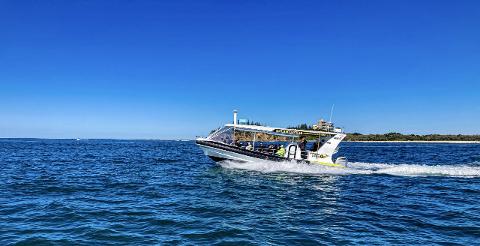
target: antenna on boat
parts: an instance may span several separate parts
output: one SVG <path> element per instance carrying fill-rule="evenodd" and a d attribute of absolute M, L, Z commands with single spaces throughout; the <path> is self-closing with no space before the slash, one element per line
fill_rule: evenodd
<path fill-rule="evenodd" d="M 332 106 L 330 116 L 329 122 L 332 123 L 332 119 L 334 108 L 335 105 L 333 103 Z"/>

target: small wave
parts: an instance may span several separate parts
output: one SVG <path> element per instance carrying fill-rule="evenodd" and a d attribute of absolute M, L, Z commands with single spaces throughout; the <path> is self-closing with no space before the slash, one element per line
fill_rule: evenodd
<path fill-rule="evenodd" d="M 174 159 L 158 158 L 154 158 L 155 160 L 155 162 L 160 163 L 173 163 L 181 161 L 178 159 Z"/>
<path fill-rule="evenodd" d="M 472 165 L 432 165 L 410 164 L 366 163 L 358 162 L 348 163 L 347 168 L 341 168 L 331 167 L 313 164 L 305 164 L 287 161 L 283 162 L 273 162 L 267 161 L 242 163 L 230 161 L 219 162 L 222 167 L 229 169 L 239 169 L 269 173 L 277 173 L 281 172 L 320 175 L 343 175 L 358 174 L 362 175 L 377 174 L 383 174 L 401 176 L 436 176 L 459 177 L 480 177 L 480 167 Z"/>

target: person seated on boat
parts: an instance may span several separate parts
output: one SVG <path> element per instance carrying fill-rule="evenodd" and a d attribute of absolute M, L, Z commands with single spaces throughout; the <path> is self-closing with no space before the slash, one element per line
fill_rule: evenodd
<path fill-rule="evenodd" d="M 256 149 L 260 152 L 263 152 L 264 150 L 264 146 L 262 142 L 260 142 L 258 148 Z"/>
<path fill-rule="evenodd" d="M 272 144 L 271 143 L 268 147 L 268 153 L 270 154 L 274 154 L 276 150 L 275 146 Z"/>
<path fill-rule="evenodd" d="M 239 139 L 235 139 L 233 145 L 237 147 L 241 147 L 241 143 L 237 140 Z"/>
<path fill-rule="evenodd" d="M 313 143 L 315 144 L 313 144 L 311 149 L 310 150 L 315 152 L 316 151 L 319 149 L 319 142 L 317 141 L 315 142 Z"/>
<path fill-rule="evenodd" d="M 281 156 L 279 157 L 284 157 L 286 151 L 283 145 L 282 144 L 278 150 L 277 149 L 276 155 Z"/>
<path fill-rule="evenodd" d="M 245 149 L 251 151 L 253 150 L 253 147 L 250 142 L 249 142 Z"/>

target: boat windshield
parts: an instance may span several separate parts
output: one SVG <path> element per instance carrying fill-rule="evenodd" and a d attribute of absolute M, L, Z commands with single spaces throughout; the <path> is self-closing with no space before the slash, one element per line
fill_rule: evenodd
<path fill-rule="evenodd" d="M 211 140 L 228 144 L 232 144 L 233 143 L 234 131 L 233 127 L 225 126 L 227 127 L 223 127 L 215 131 L 206 138 L 210 140 Z"/>

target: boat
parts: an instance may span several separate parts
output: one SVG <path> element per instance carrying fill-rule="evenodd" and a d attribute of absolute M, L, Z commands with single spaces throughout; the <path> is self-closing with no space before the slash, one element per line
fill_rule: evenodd
<path fill-rule="evenodd" d="M 324 165 L 332 167 L 345 168 L 348 160 L 344 157 L 338 157 L 334 159 L 334 155 L 338 152 L 339 145 L 346 135 L 341 128 L 334 127 L 333 123 L 320 120 L 318 124 L 312 126 L 307 129 L 285 128 L 264 126 L 237 120 L 237 111 L 234 111 L 233 123 L 226 124 L 211 133 L 205 138 L 201 137 L 196 139 L 196 144 L 203 150 L 204 154 L 216 162 L 224 161 L 249 162 L 269 161 L 276 162 L 290 161 L 299 163 Z"/>

